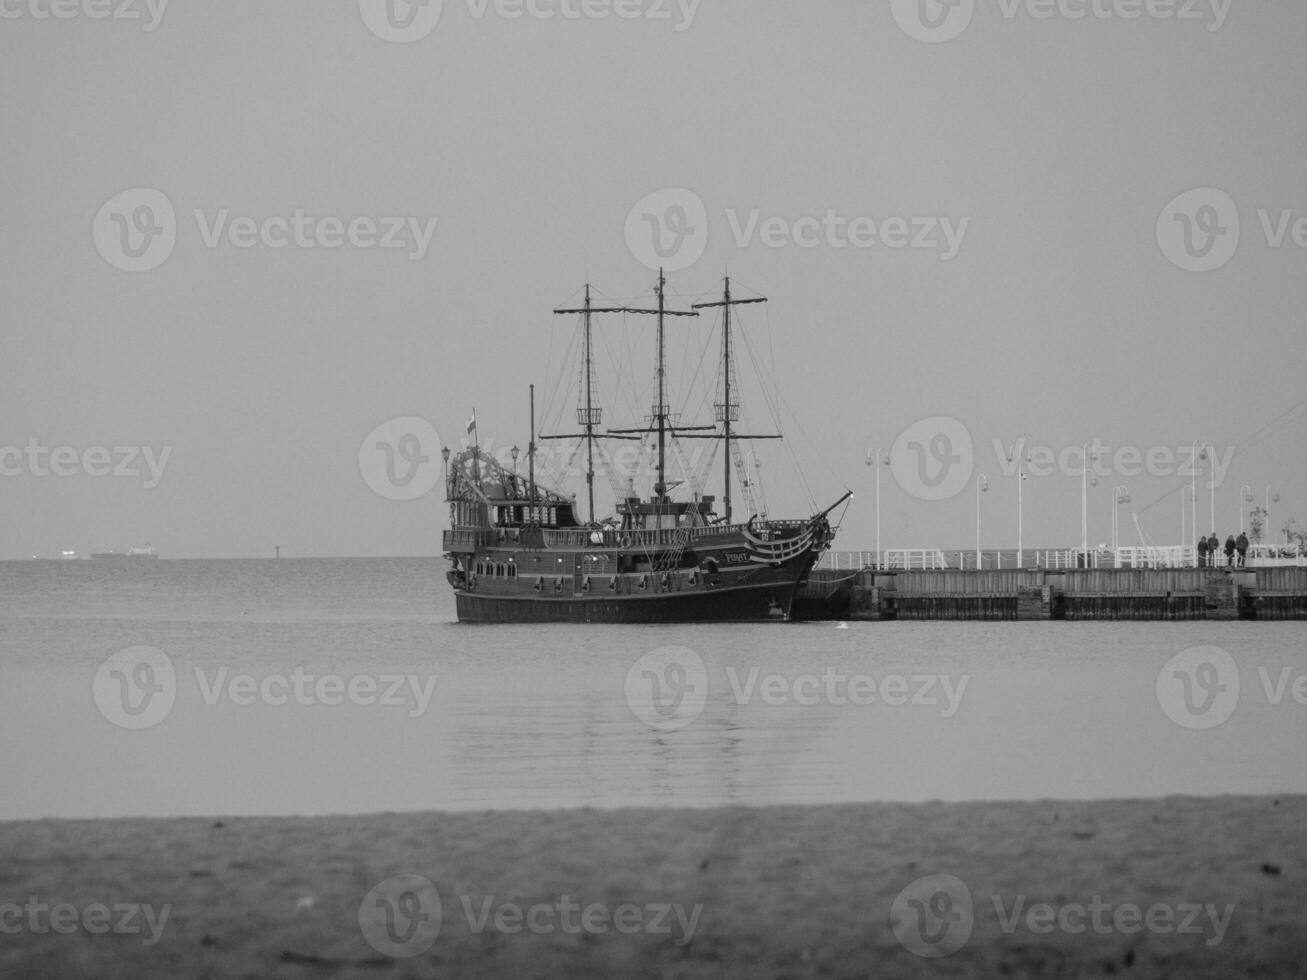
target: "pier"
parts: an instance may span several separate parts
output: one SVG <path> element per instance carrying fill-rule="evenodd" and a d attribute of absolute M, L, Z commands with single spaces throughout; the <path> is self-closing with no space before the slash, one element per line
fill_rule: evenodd
<path fill-rule="evenodd" d="M 1307 620 L 1307 566 L 1292 565 L 1268 567 L 1134 568 L 1054 568 L 964 569 L 960 568 L 862 569 L 854 571 L 829 567 L 815 569 L 799 591 L 793 618 L 803 620 L 987 620 L 992 621 L 1043 620 Z"/>

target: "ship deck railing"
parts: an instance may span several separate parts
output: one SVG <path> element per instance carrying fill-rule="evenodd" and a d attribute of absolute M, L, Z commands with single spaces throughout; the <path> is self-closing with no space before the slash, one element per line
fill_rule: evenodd
<path fill-rule="evenodd" d="M 548 549 L 625 548 L 661 549 L 693 546 L 697 542 L 712 538 L 744 534 L 747 524 L 715 524 L 702 526 L 684 526 L 651 530 L 633 530 L 597 528 L 539 529 L 544 547 Z M 471 550 L 478 547 L 519 543 L 526 528 L 457 527 L 443 532 L 443 542 L 445 551 Z M 807 521 L 766 521 L 754 526 L 754 530 L 789 531 L 807 527 Z"/>
<path fill-rule="evenodd" d="M 666 548 L 684 546 L 688 543 L 710 537 L 718 537 L 743 531 L 743 525 L 710 525 L 704 526 L 668 528 L 651 530 L 594 529 L 542 530 L 545 548 L 582 548 L 591 547 L 614 548 L 628 547 L 641 548 Z"/>

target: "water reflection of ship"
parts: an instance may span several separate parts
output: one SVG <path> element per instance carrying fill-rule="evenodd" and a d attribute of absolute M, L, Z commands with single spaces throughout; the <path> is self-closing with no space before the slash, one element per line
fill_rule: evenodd
<path fill-rule="evenodd" d="M 113 551 L 92 553 L 90 557 L 94 559 L 110 559 L 143 558 L 158 559 L 157 549 L 148 544 L 144 547 L 131 548 L 124 552 Z"/>

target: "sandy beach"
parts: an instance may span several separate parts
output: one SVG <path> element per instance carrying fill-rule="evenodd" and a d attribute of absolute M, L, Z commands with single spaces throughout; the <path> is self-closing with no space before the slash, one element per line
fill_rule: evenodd
<path fill-rule="evenodd" d="M 11 822 L 0 828 L 0 977 L 661 977 L 1160 976 L 1229 978 L 1297 975 L 1307 944 L 1307 901 L 1302 862 L 1307 850 L 1307 796 L 1076 802 L 883 804 L 764 808 L 400 814 L 336 817 Z"/>

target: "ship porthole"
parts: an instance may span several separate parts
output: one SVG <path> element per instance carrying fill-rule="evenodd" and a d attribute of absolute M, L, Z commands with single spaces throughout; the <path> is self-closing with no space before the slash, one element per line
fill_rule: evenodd
<path fill-rule="evenodd" d="M 622 535 L 621 542 L 621 548 L 630 548 L 632 543 L 632 539 L 630 533 Z"/>
<path fill-rule="evenodd" d="M 537 592 L 542 592 L 542 578 L 538 577 L 535 582 L 533 586 L 533 590 Z"/>

